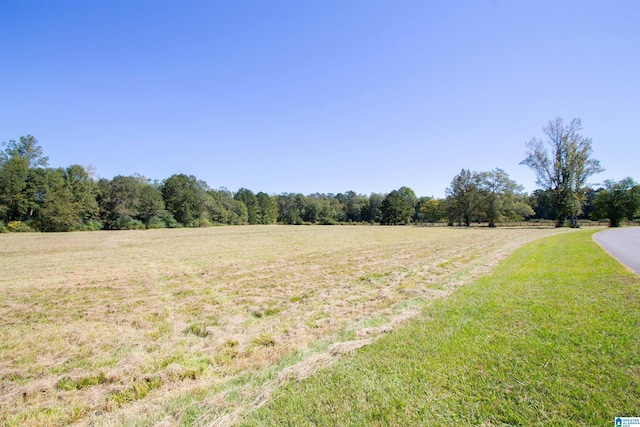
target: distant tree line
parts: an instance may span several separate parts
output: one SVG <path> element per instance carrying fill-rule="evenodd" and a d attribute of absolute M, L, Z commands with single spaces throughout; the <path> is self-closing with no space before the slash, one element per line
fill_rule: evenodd
<path fill-rule="evenodd" d="M 352 223 L 392 225 L 405 225 L 415 223 L 444 223 L 469 226 L 473 223 L 485 223 L 492 227 L 501 222 L 531 219 L 556 220 L 560 226 L 568 215 L 574 218 L 609 219 L 613 227 L 625 219 L 638 218 L 640 205 L 640 186 L 630 177 L 619 182 L 605 181 L 603 188 L 570 187 L 579 194 L 551 185 L 528 194 L 501 169 L 484 172 L 475 172 L 464 169 L 454 177 L 444 199 L 417 196 L 411 188 L 405 186 L 387 193 L 358 194 L 352 191 L 336 194 L 317 193 L 306 195 L 299 193 L 268 194 L 243 188 L 233 192 L 223 188 L 213 189 L 193 175 L 177 174 L 161 181 L 154 181 L 139 175 L 94 179 L 92 169 L 74 164 L 65 168 L 50 168 L 41 146 L 33 136 L 29 135 L 2 144 L 4 148 L 0 153 L 0 231 L 48 231 L 119 230 L 253 224 L 331 224 Z M 560 208 L 559 196 L 569 192 L 573 202 L 568 210 Z"/>

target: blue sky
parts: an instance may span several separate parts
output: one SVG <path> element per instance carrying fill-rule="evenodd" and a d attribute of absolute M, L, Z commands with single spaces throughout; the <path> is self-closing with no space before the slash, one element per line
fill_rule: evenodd
<path fill-rule="evenodd" d="M 525 157 L 525 143 L 533 137 L 543 137 L 542 128 L 553 117 L 582 117 L 584 135 L 593 139 L 594 155 L 606 170 L 591 180 L 640 178 L 640 1 L 428 1 L 352 0 L 85 1 L 0 0 L 0 142 L 35 134 L 54 167 L 93 164 L 99 177 L 138 174 L 162 180 L 176 173 L 193 174 L 213 187 L 248 188 L 256 192 L 388 192 L 406 184 L 419 195 L 440 197 L 461 168 L 484 171 L 500 167 L 529 191 L 536 189 L 534 173 L 518 163 Z"/>

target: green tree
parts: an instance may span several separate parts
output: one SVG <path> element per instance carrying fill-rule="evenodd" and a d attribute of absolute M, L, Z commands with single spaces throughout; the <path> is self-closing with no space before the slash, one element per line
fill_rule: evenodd
<path fill-rule="evenodd" d="M 316 195 L 311 195 L 306 197 L 306 202 L 304 203 L 304 207 L 301 211 L 301 217 L 303 222 L 313 224 L 318 223 L 319 221 L 320 212 L 322 207 L 322 202 L 324 199 L 323 195 L 318 194 Z"/>
<path fill-rule="evenodd" d="M 4 160 L 0 166 L 0 218 L 6 222 L 9 222 L 23 219 L 29 210 L 29 200 L 26 193 L 29 174 L 29 168 L 27 159 L 19 157 L 11 157 Z"/>
<path fill-rule="evenodd" d="M 262 224 L 273 224 L 277 221 L 278 217 L 278 206 L 276 202 L 273 197 L 263 192 L 259 192 L 256 196 L 257 206 L 257 223 Z"/>
<path fill-rule="evenodd" d="M 19 141 L 11 140 L 2 144 L 6 147 L 3 152 L 0 152 L 0 165 L 11 158 L 21 158 L 26 160 L 29 168 L 46 167 L 48 166 L 49 157 L 43 155 L 43 150 L 36 139 L 31 135 L 30 135 L 20 137 Z"/>
<path fill-rule="evenodd" d="M 339 202 L 344 213 L 345 221 L 350 222 L 361 222 L 363 219 L 362 211 L 368 202 L 368 197 L 361 195 L 359 195 L 353 191 L 348 191 L 344 193 L 340 193 L 335 196 L 335 199 Z"/>
<path fill-rule="evenodd" d="M 374 223 L 382 223 L 382 204 L 385 198 L 385 195 L 378 193 L 371 193 L 367 201 L 362 208 L 361 212 L 363 221 Z"/>
<path fill-rule="evenodd" d="M 580 118 L 574 118 L 569 125 L 565 126 L 562 118 L 557 118 L 542 129 L 548 138 L 546 142 L 534 137 L 527 144 L 527 156 L 521 163 L 532 169 L 536 175 L 538 184 L 544 189 L 551 191 L 553 204 L 557 214 L 557 226 L 563 226 L 566 218 L 570 218 L 570 226 L 578 227 L 577 218 L 584 202 L 584 189 L 586 185 L 586 180 L 592 175 L 603 171 L 598 160 L 592 158 L 592 139 L 581 136 L 582 124 Z"/>
<path fill-rule="evenodd" d="M 388 225 L 409 224 L 411 221 L 415 213 L 415 206 L 417 199 L 413 190 L 408 187 L 401 187 L 400 189 L 394 190 L 386 196 L 381 206 L 382 218 L 382 223 Z"/>
<path fill-rule="evenodd" d="M 22 136 L 19 141 L 11 140 L 1 144 L 5 147 L 0 153 L 0 220 L 9 221 L 30 219 L 38 206 L 36 196 L 39 192 L 35 185 L 36 169 L 43 168 L 48 165 L 48 157 L 44 156 L 42 147 L 32 135 Z"/>
<path fill-rule="evenodd" d="M 234 196 L 234 199 L 241 201 L 246 206 L 248 222 L 250 224 L 254 224 L 258 223 L 258 208 L 259 210 L 257 199 L 255 195 L 251 190 L 244 188 L 240 188 Z"/>
<path fill-rule="evenodd" d="M 81 225 L 81 217 L 82 204 L 75 200 L 65 169 L 45 169 L 45 185 L 41 190 L 43 191 L 41 209 L 38 214 L 36 222 L 40 223 L 37 227 L 44 231 L 53 231 L 57 232 L 70 231 L 80 229 Z"/>
<path fill-rule="evenodd" d="M 199 181 L 194 175 L 188 176 L 184 174 L 176 174 L 166 179 L 161 186 L 161 191 L 166 208 L 181 225 L 188 226 L 199 226 L 201 220 L 207 219 L 206 215 L 207 209 L 207 194 L 208 186 L 203 181 Z"/>
<path fill-rule="evenodd" d="M 307 197 L 299 193 L 283 193 L 275 197 L 278 205 L 279 214 L 278 215 L 279 221 L 285 224 L 303 224 L 304 222 L 303 218 L 308 205 L 308 201 Z"/>
<path fill-rule="evenodd" d="M 174 228 L 179 225 L 171 213 L 166 210 L 162 194 L 159 189 L 159 185 L 148 182 L 140 188 L 139 198 L 138 196 L 137 214 L 136 218 L 144 223 L 147 228 L 162 228 L 167 227 Z"/>
<path fill-rule="evenodd" d="M 141 190 L 147 183 L 145 178 L 140 176 L 124 176 L 118 175 L 110 181 L 106 179 L 100 179 L 97 183 L 98 192 L 97 199 L 100 210 L 100 215 L 106 229 L 119 229 L 140 228 L 136 218 L 140 215 L 139 211 Z"/>
<path fill-rule="evenodd" d="M 224 188 L 217 190 L 210 189 L 206 192 L 210 197 L 207 201 L 207 210 L 209 214 L 209 219 L 215 223 L 234 225 L 238 225 L 247 224 L 248 220 L 248 213 L 246 205 L 240 200 L 235 199 L 230 191 Z"/>
<path fill-rule="evenodd" d="M 71 195 L 71 199 L 81 224 L 92 229 L 94 228 L 93 222 L 99 218 L 99 207 L 96 199 L 97 191 L 97 187 L 88 169 L 80 165 L 71 165 L 65 169 L 65 179 Z"/>
<path fill-rule="evenodd" d="M 553 196 L 551 190 L 536 189 L 529 198 L 529 203 L 534 210 L 534 215 L 536 219 L 557 220 L 557 212 L 553 203 Z"/>
<path fill-rule="evenodd" d="M 594 202 L 595 208 L 591 216 L 595 219 L 608 218 L 610 222 L 610 227 L 619 227 L 623 219 L 634 219 L 639 212 L 640 206 L 640 186 L 632 178 L 628 177 L 620 181 L 606 180 L 604 183 L 604 188 L 598 192 Z"/>
<path fill-rule="evenodd" d="M 446 207 L 444 201 L 440 199 L 432 198 L 428 198 L 427 200 L 423 201 L 420 205 L 421 218 L 426 222 L 436 223 L 444 220 L 447 216 Z"/>
<path fill-rule="evenodd" d="M 478 201 L 479 209 L 482 213 L 485 220 L 489 221 L 489 227 L 495 227 L 496 222 L 502 221 L 506 218 L 511 219 L 523 219 L 523 217 L 533 215 L 533 210 L 525 201 L 523 194 L 522 196 L 523 187 L 510 179 L 508 174 L 502 169 L 497 168 L 488 172 L 481 172 L 477 174 Z"/>
<path fill-rule="evenodd" d="M 474 218 L 477 217 L 479 198 L 478 178 L 476 173 L 462 168 L 460 174 L 456 175 L 452 181 L 450 187 L 446 189 L 448 216 L 450 224 L 456 222 L 460 225 L 464 224 L 465 226 L 469 227 Z"/>
<path fill-rule="evenodd" d="M 243 225 L 248 223 L 248 210 L 246 206 L 242 200 L 238 200 L 234 198 L 231 192 L 225 189 L 218 190 L 218 194 L 222 196 L 220 200 L 225 208 L 229 213 L 228 224 L 233 225 Z"/>

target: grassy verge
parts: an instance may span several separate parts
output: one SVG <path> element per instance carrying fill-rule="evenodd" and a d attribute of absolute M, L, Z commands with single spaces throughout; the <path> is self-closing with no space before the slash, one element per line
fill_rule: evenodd
<path fill-rule="evenodd" d="M 449 298 L 432 302 L 425 308 L 425 318 L 387 336 L 307 380 L 290 383 L 275 394 L 271 401 L 242 422 L 243 426 L 276 425 L 304 426 L 423 425 L 534 426 L 539 425 L 613 425 L 614 416 L 640 416 L 640 279 L 623 268 L 600 249 L 591 239 L 592 232 L 579 232 L 552 237 L 531 243 L 517 251 L 486 277 L 459 290 Z"/>

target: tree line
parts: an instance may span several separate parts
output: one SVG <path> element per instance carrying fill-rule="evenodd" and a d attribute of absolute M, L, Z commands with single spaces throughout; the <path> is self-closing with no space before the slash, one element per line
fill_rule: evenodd
<path fill-rule="evenodd" d="M 387 193 L 358 194 L 352 191 L 336 194 L 317 193 L 306 195 L 298 193 L 267 194 L 243 188 L 233 192 L 224 188 L 214 189 L 192 175 L 176 174 L 159 182 L 139 175 L 95 179 L 92 169 L 74 164 L 65 168 L 51 168 L 37 140 L 30 135 L 4 143 L 0 156 L 0 231 L 60 231 L 203 227 L 215 225 L 270 224 L 325 224 L 358 223 L 397 225 L 416 223 L 443 223 L 468 226 L 476 222 L 485 223 L 492 227 L 501 222 L 534 219 L 554 220 L 561 227 L 568 218 L 573 227 L 580 218 L 609 219 L 612 226 L 617 226 L 625 219 L 632 220 L 640 215 L 640 186 L 630 177 L 618 182 L 607 180 L 601 188 L 594 189 L 586 185 L 586 178 L 603 170 L 591 156 L 591 141 L 580 136 L 581 122 L 576 118 L 566 127 L 559 118 L 543 128 L 549 140 L 532 139 L 527 145 L 529 152 L 523 163 L 535 170 L 541 188 L 528 195 L 502 168 L 480 173 L 464 169 L 454 177 L 443 198 L 418 197 L 412 189 L 405 186 Z"/>

